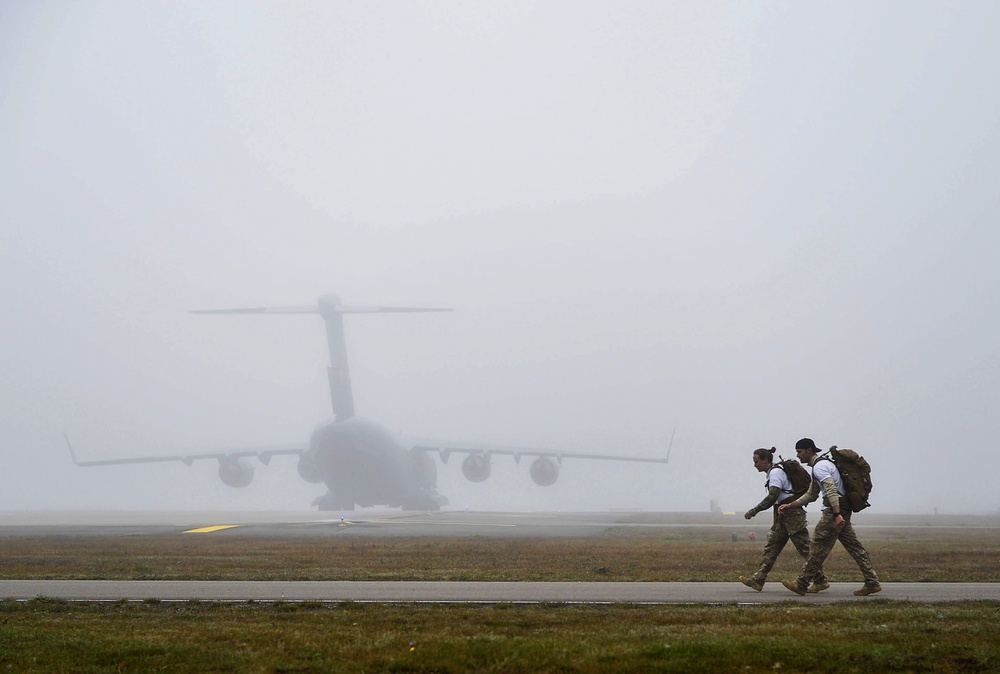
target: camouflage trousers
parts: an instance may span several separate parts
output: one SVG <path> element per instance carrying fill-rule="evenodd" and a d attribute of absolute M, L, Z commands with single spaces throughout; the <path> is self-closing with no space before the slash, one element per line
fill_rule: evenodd
<path fill-rule="evenodd" d="M 762 584 L 766 581 L 767 576 L 787 542 L 791 540 L 795 548 L 802 557 L 807 560 L 810 553 L 810 542 L 805 511 L 801 508 L 794 508 L 789 510 L 784 514 L 779 514 L 776 505 L 772 508 L 773 514 L 773 523 L 766 542 L 760 566 L 753 576 L 753 580 Z M 821 583 L 824 579 L 821 569 L 816 581 Z"/>
<path fill-rule="evenodd" d="M 827 509 L 823 513 L 815 529 L 811 544 L 811 553 L 804 566 L 799 578 L 800 584 L 807 584 L 822 574 L 822 564 L 833 548 L 838 539 L 857 564 L 867 584 L 879 584 L 879 579 L 872 566 L 869 554 L 857 537 L 850 520 L 851 512 L 844 511 L 845 521 L 843 528 L 838 529 L 831 511 Z"/>

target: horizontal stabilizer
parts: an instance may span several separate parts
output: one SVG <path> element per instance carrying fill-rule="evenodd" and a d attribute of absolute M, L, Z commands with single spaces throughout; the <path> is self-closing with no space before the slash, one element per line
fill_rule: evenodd
<path fill-rule="evenodd" d="M 346 305 L 342 304 L 339 296 L 335 294 L 326 294 L 315 305 L 295 306 L 259 307 L 194 310 L 190 313 L 199 314 L 318 314 L 328 316 L 353 313 L 403 313 L 426 312 L 450 312 L 451 308 L 422 307 Z"/>
<path fill-rule="evenodd" d="M 261 307 L 222 309 L 191 310 L 190 313 L 197 314 L 319 314 L 324 313 L 324 309 L 317 306 L 303 306 L 291 307 Z M 328 309 L 333 312 L 345 314 L 350 313 L 402 313 L 425 312 L 449 312 L 454 310 L 450 308 L 410 307 L 364 306 L 337 305 Z"/>
<path fill-rule="evenodd" d="M 190 313 L 197 314 L 264 314 L 273 313 L 284 314 L 293 313 L 312 314 L 319 313 L 317 306 L 302 306 L 300 307 L 276 307 L 274 308 L 264 307 L 221 309 L 190 310 Z"/>

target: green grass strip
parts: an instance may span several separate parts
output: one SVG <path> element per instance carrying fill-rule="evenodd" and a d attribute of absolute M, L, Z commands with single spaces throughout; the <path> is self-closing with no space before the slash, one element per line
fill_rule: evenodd
<path fill-rule="evenodd" d="M 72 603 L 40 598 L 26 602 L 0 601 L 0 672 L 681 672 L 838 672 L 988 672 L 1000 670 L 1000 604 L 989 602 L 930 604 L 879 601 L 813 606 L 794 603 L 756 606 L 516 605 L 470 605 L 156 602 Z"/>

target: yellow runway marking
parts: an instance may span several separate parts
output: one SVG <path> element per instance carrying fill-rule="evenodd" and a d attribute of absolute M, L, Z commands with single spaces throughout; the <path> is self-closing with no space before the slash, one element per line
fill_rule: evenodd
<path fill-rule="evenodd" d="M 241 525 L 217 525 L 213 526 L 209 526 L 198 528 L 193 529 L 182 532 L 184 533 L 209 533 L 232 528 L 235 528 Z"/>

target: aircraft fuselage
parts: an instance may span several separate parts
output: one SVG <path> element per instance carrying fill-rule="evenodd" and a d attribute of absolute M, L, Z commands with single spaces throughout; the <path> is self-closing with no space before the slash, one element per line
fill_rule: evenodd
<path fill-rule="evenodd" d="M 407 448 L 383 426 L 373 421 L 355 416 L 345 420 L 331 422 L 317 428 L 311 436 L 309 450 L 303 455 L 300 470 L 305 478 L 324 482 L 329 492 L 317 504 L 324 510 L 351 510 L 355 506 L 387 505 L 391 507 L 402 506 L 405 510 L 438 509 L 448 501 L 436 491 L 437 472 L 435 463 L 425 451 Z"/>

